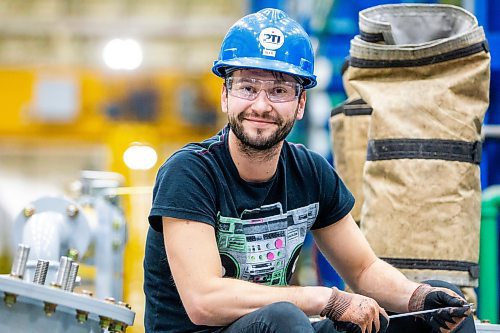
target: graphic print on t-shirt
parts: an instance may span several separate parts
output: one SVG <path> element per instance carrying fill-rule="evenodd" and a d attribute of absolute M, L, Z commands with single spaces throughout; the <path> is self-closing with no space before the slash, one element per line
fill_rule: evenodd
<path fill-rule="evenodd" d="M 291 277 L 308 229 L 313 225 L 318 214 L 319 203 L 315 203 L 283 213 L 282 206 L 280 202 L 250 210 L 245 210 L 239 218 L 223 217 L 219 213 L 217 227 L 217 241 L 223 267 L 223 276 L 245 280 L 268 285 L 287 285 Z"/>

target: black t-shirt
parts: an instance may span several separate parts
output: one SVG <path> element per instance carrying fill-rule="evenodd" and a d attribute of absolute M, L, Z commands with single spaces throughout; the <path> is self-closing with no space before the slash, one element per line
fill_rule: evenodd
<path fill-rule="evenodd" d="M 227 139 L 230 128 L 226 127 L 215 136 L 203 142 L 188 144 L 169 158 L 159 170 L 153 192 L 153 204 L 149 218 L 150 225 L 144 262 L 146 303 L 145 323 L 148 332 L 191 332 L 205 329 L 191 323 L 183 307 L 172 277 L 164 249 L 162 230 L 162 216 L 185 219 L 213 225 L 225 276 L 268 285 L 288 285 L 305 238 L 307 230 L 329 226 L 347 215 L 353 207 L 354 199 L 332 167 L 323 157 L 301 145 L 284 142 L 275 175 L 268 181 L 259 183 L 248 182 L 240 178 L 229 152 Z"/>

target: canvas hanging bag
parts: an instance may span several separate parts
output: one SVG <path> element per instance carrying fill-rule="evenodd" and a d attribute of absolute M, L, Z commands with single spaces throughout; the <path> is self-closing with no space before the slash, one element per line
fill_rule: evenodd
<path fill-rule="evenodd" d="M 349 67 L 347 62 L 343 69 L 342 73 L 344 89 L 348 97 L 346 101 L 332 110 L 330 118 L 330 134 L 335 166 L 336 170 L 356 199 L 356 201 L 351 213 L 355 221 L 359 224 L 361 216 L 361 209 L 364 198 L 362 190 L 363 182 L 363 169 L 366 158 L 367 140 L 368 130 L 372 109 L 357 93 L 350 85 L 348 80 L 349 74 Z"/>
<path fill-rule="evenodd" d="M 481 194 L 479 172 L 479 163 L 481 155 L 481 127 L 489 99 L 490 57 L 484 33 L 473 15 L 461 8 L 449 5 L 399 4 L 373 7 L 360 12 L 360 35 L 351 40 L 348 81 L 355 94 L 372 108 L 367 138 L 366 160 L 363 172 L 363 187 L 364 201 L 361 214 L 361 227 L 376 254 L 401 270 L 412 280 L 440 279 L 462 286 L 477 286 Z"/>

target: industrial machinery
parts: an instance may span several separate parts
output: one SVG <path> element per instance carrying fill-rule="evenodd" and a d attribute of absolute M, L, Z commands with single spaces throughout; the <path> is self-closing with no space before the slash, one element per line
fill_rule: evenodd
<path fill-rule="evenodd" d="M 43 331 L 84 333 L 107 332 L 123 333 L 128 326 L 133 324 L 135 314 L 126 303 L 109 298 L 101 300 L 92 297 L 92 293 L 85 291 L 78 293 L 73 292 L 79 266 L 70 258 L 62 255 L 55 280 L 48 285 L 45 283 L 50 264 L 48 260 L 38 260 L 32 282 L 25 280 L 26 262 L 28 258 L 30 248 L 20 243 L 10 275 L 0 275 L 0 291 L 4 294 L 3 301 L 0 305 L 0 332 L 39 332 Z"/>
<path fill-rule="evenodd" d="M 39 332 L 45 330 L 60 332 L 125 332 L 127 327 L 133 324 L 135 314 L 126 303 L 122 302 L 124 245 L 127 237 L 124 215 L 112 190 L 120 186 L 122 180 L 119 174 L 88 171 L 82 171 L 80 183 L 81 193 L 75 201 L 65 197 L 41 197 L 25 207 L 15 220 L 12 239 L 17 249 L 10 275 L 0 275 L 0 295 L 4 297 L 0 305 L 0 331 Z M 79 278 L 78 273 L 79 269 L 85 266 L 90 267 L 95 273 L 93 278 Z M 74 292 L 75 285 L 81 287 L 79 292 Z"/>
<path fill-rule="evenodd" d="M 117 198 L 114 194 L 113 190 L 121 185 L 122 180 L 119 174 L 107 172 L 82 171 L 79 183 L 79 196 L 75 201 L 65 197 L 42 197 L 27 205 L 15 220 L 13 228 L 12 245 L 14 251 L 18 244 L 25 244 L 31 248 L 31 253 L 27 260 L 26 273 L 24 279 L 28 281 L 32 280 L 38 258 L 50 261 L 48 276 L 49 280 L 54 280 L 60 256 L 68 256 L 95 269 L 95 277 L 88 281 L 81 281 L 87 288 L 94 289 L 95 295 L 99 298 L 112 297 L 116 299 L 122 299 L 123 281 L 123 264 L 124 248 L 127 236 L 125 219 Z"/>

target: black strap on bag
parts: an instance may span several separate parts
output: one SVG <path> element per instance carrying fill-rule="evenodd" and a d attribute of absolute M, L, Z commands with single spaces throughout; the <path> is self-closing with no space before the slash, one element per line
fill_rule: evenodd
<path fill-rule="evenodd" d="M 463 271 L 469 272 L 470 276 L 476 280 L 479 276 L 479 266 L 477 263 L 465 261 L 445 260 L 425 259 L 403 258 L 380 258 L 383 260 L 397 268 L 402 269 L 410 269 L 423 270 L 421 269 L 438 270 Z"/>
<path fill-rule="evenodd" d="M 438 159 L 442 160 L 466 162 L 475 164 L 479 164 L 481 160 L 482 149 L 482 145 L 481 141 L 470 142 L 454 140 L 430 139 L 383 139 L 379 140 L 369 140 L 367 148 L 367 161 L 373 161 L 399 159 Z"/>
<path fill-rule="evenodd" d="M 404 60 L 382 60 L 364 59 L 353 57 L 349 57 L 349 66 L 361 68 L 383 68 L 406 67 L 413 67 L 429 65 L 447 61 L 466 57 L 477 53 L 484 52 L 489 53 L 489 47 L 486 40 L 460 49 L 453 50 L 449 52 L 418 59 Z"/>

